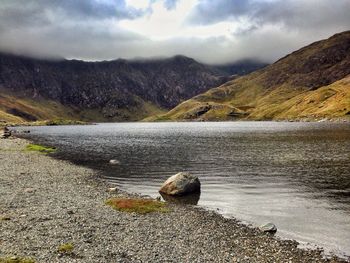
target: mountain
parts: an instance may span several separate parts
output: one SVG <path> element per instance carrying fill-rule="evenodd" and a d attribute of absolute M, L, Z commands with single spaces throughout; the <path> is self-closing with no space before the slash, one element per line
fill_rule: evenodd
<path fill-rule="evenodd" d="M 350 30 L 334 35 L 328 39 L 316 42 L 282 58 L 273 64 L 245 76 L 237 78 L 182 103 L 167 113 L 153 117 L 152 120 L 177 120 L 181 119 L 194 120 L 225 120 L 240 119 L 265 120 L 309 119 L 350 117 Z"/>
<path fill-rule="evenodd" d="M 134 61 L 120 60 L 97 62 L 87 62 L 75 60 L 45 60 L 7 54 L 0 54 L 0 120 L 18 122 L 25 120 L 29 121 L 54 118 L 75 119 L 97 121 L 113 121 L 136 120 L 141 119 L 151 114 L 160 113 L 173 108 L 181 102 L 227 81 L 229 78 L 211 67 L 201 64 L 190 58 L 182 56 L 177 56 L 166 59 Z"/>
<path fill-rule="evenodd" d="M 243 59 L 245 60 L 240 60 L 233 63 L 231 63 L 220 65 L 213 65 L 212 67 L 217 69 L 221 74 L 228 75 L 237 75 L 241 76 L 246 75 L 250 73 L 265 67 L 269 65 L 268 64 L 260 61 L 259 60 L 249 59 Z"/>

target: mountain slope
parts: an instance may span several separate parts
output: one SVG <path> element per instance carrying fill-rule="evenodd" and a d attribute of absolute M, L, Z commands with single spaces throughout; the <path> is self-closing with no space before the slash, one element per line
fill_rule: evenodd
<path fill-rule="evenodd" d="M 153 118 L 163 120 L 194 119 L 207 120 L 253 119 L 258 120 L 283 119 L 302 119 L 307 118 L 311 119 L 348 116 L 350 111 L 350 102 L 349 98 L 350 90 L 349 80 L 350 68 L 350 31 L 346 31 L 323 41 L 316 42 L 295 52 L 260 70 L 228 82 L 217 88 L 212 89 L 189 100 L 182 103 L 167 113 Z"/>
<path fill-rule="evenodd" d="M 192 59 L 182 56 L 177 56 L 167 59 L 136 61 L 121 60 L 98 62 L 88 62 L 73 60 L 63 60 L 49 61 L 5 54 L 0 54 L 0 119 L 9 121 L 46 119 L 53 118 L 66 118 L 99 121 L 128 120 L 137 120 L 149 115 L 159 113 L 175 106 L 180 102 L 227 81 L 228 77 L 223 77 L 214 69 L 199 63 Z"/>

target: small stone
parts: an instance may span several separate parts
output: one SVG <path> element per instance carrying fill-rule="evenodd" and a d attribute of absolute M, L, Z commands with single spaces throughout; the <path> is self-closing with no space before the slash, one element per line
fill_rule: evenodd
<path fill-rule="evenodd" d="M 259 227 L 260 230 L 266 233 L 270 233 L 273 234 L 277 232 L 277 228 L 274 224 L 270 222 L 271 223 L 264 224 Z"/>
<path fill-rule="evenodd" d="M 117 165 L 121 163 L 117 160 L 113 159 L 112 159 L 108 162 L 112 165 Z"/>
<path fill-rule="evenodd" d="M 106 191 L 111 192 L 117 192 L 118 191 L 117 187 L 111 187 L 113 188 L 108 188 L 108 190 Z"/>
<path fill-rule="evenodd" d="M 36 191 L 36 189 L 32 188 L 25 188 L 24 191 L 26 193 L 32 193 Z"/>

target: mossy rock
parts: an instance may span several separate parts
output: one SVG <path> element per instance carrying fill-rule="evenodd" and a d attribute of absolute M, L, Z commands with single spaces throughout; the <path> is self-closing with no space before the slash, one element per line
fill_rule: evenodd
<path fill-rule="evenodd" d="M 34 151 L 39 152 L 45 154 L 52 153 L 56 152 L 56 148 L 52 147 L 50 147 L 34 144 L 28 144 L 25 149 L 27 151 Z"/>
<path fill-rule="evenodd" d="M 64 254 L 68 254 L 72 253 L 74 248 L 74 244 L 72 243 L 64 243 L 66 244 L 61 244 L 58 248 L 58 252 Z"/>
<path fill-rule="evenodd" d="M 108 199 L 105 203 L 110 206 L 117 210 L 125 212 L 135 212 L 140 214 L 144 214 L 152 212 L 162 212 L 162 213 L 170 211 L 166 204 L 166 203 L 150 199 L 132 198 L 110 198 L 112 199 Z"/>

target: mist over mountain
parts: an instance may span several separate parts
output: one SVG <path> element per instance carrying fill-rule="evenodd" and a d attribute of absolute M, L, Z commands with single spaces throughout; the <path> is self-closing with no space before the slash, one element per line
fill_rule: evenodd
<path fill-rule="evenodd" d="M 242 76 L 248 74 L 257 70 L 265 67 L 270 64 L 257 60 L 251 59 L 243 59 L 245 60 L 240 60 L 233 63 L 226 64 L 220 65 L 213 65 L 213 67 L 217 69 L 224 74 L 234 75 L 238 75 Z"/>

